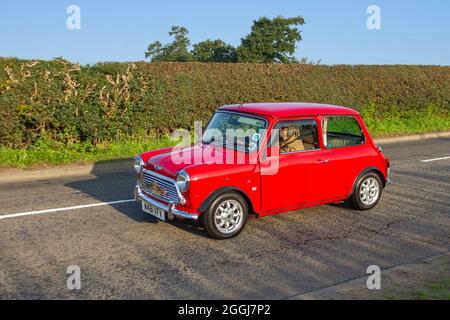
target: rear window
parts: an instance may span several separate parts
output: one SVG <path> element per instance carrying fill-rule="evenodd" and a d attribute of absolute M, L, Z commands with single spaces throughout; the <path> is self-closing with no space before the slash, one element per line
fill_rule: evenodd
<path fill-rule="evenodd" d="M 362 130 L 355 118 L 351 116 L 331 116 L 323 118 L 323 137 L 326 148 L 337 148 L 349 146 L 359 145 L 365 143 L 365 138 Z"/>

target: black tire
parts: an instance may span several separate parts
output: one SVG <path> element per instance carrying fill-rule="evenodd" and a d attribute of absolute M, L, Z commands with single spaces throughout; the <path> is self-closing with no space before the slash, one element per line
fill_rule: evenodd
<path fill-rule="evenodd" d="M 229 192 L 219 196 L 211 202 L 206 211 L 201 215 L 202 223 L 207 233 L 211 238 L 218 239 L 228 239 L 237 236 L 244 228 L 246 224 L 248 216 L 248 205 L 246 201 L 239 193 L 233 192 Z M 236 205 L 236 209 L 243 212 L 238 223 L 235 223 L 235 229 L 230 228 L 229 232 L 219 229 L 218 223 L 226 219 L 228 222 L 224 222 L 223 229 L 227 229 L 227 223 L 231 225 L 237 218 L 233 216 L 233 220 L 229 220 L 230 215 L 237 211 L 233 211 L 233 205 Z M 219 212 L 221 211 L 228 210 L 223 218 L 216 218 L 216 211 Z M 226 208 L 228 203 L 230 204 L 230 208 Z M 220 206 L 223 209 L 219 209 Z"/>
<path fill-rule="evenodd" d="M 353 193 L 350 199 L 351 199 L 352 207 L 355 209 L 363 211 L 365 210 L 369 210 L 376 206 L 382 195 L 383 188 L 382 181 L 379 175 L 375 172 L 369 172 L 360 177 L 356 185 Z M 374 187 L 378 189 L 374 197 Z M 373 182 L 373 184 L 370 183 Z"/>

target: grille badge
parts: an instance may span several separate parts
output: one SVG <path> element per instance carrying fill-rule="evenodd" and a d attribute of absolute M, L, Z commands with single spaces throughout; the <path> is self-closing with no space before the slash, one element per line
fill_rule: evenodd
<path fill-rule="evenodd" d="M 165 196 L 167 195 L 167 191 L 159 186 L 155 181 L 154 181 L 147 183 L 147 188 L 154 194 L 158 196 Z"/>

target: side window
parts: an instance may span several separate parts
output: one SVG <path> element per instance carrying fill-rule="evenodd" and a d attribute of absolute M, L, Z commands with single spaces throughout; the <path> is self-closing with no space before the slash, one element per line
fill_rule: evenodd
<path fill-rule="evenodd" d="M 272 132 L 271 139 L 271 146 L 279 146 L 281 154 L 319 149 L 317 126 L 315 119 L 298 120 L 282 121 L 277 123 Z"/>
<path fill-rule="evenodd" d="M 354 117 L 350 116 L 331 116 L 323 118 L 323 131 L 324 145 L 328 148 L 337 148 L 349 146 L 359 145 L 365 143 L 365 138 L 360 126 Z"/>

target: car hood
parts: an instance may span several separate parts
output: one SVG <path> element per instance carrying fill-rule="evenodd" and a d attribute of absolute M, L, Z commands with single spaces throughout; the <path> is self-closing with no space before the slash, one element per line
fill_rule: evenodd
<path fill-rule="evenodd" d="M 185 169 L 202 166 L 208 166 L 208 170 L 214 170 L 217 165 L 222 166 L 227 163 L 227 159 L 233 158 L 236 159 L 238 154 L 242 157 L 245 153 L 238 151 L 213 145 L 197 144 L 198 145 L 180 148 L 175 148 L 168 152 L 165 152 L 152 157 L 146 162 L 146 168 L 164 175 L 174 178 L 180 170 Z"/>

